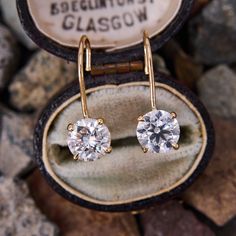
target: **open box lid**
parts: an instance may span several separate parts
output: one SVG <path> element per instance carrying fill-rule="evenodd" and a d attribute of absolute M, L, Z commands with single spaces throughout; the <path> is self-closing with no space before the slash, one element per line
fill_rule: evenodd
<path fill-rule="evenodd" d="M 156 50 L 160 48 L 178 31 L 190 12 L 194 0 L 105 0 L 26 0 L 16 0 L 19 14 L 22 24 L 26 32 L 29 36 L 37 45 L 53 54 L 63 58 L 69 61 L 77 61 L 77 56 L 78 46 L 77 45 L 81 35 L 85 34 L 90 38 L 93 49 L 93 61 L 97 64 L 114 63 L 118 62 L 139 60 L 143 57 L 142 32 L 147 30 L 151 38 L 152 49 Z"/>

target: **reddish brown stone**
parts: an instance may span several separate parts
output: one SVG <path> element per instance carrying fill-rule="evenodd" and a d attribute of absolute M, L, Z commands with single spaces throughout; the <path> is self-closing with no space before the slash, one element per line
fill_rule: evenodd
<path fill-rule="evenodd" d="M 76 236 L 80 235 L 93 236 L 102 235 L 106 236 L 110 235 L 123 236 L 137 236 L 139 235 L 134 217 L 128 213 L 117 214 L 111 213 L 102 213 L 94 211 L 89 210 L 75 205 L 64 199 L 53 191 L 47 184 L 39 172 L 40 171 L 36 171 L 28 178 L 28 184 L 31 191 L 32 195 L 35 200 L 37 205 L 48 218 L 59 226 L 60 230 L 62 236 Z"/>
<path fill-rule="evenodd" d="M 216 132 L 216 147 L 215 152 L 213 158 L 208 167 L 204 173 L 198 180 L 184 195 L 184 199 L 190 204 L 206 215 L 213 220 L 216 224 L 220 225 L 224 225 L 228 221 L 236 215 L 236 134 L 236 123 L 232 121 L 229 121 L 218 118 L 215 118 L 214 121 Z"/>
<path fill-rule="evenodd" d="M 176 201 L 172 201 L 156 208 L 152 210 L 147 211 L 141 216 L 141 220 L 143 224 L 144 234 L 146 236 L 191 236 L 213 236 L 214 234 L 207 226 L 197 220 L 193 213 L 183 208 L 183 207 L 180 203 Z"/>

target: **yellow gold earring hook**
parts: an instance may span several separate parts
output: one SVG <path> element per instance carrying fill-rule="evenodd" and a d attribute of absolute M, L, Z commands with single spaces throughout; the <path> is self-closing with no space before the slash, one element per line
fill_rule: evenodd
<path fill-rule="evenodd" d="M 156 97 L 155 82 L 153 64 L 153 60 L 151 47 L 149 37 L 147 32 L 145 30 L 143 34 L 144 50 L 144 62 L 145 64 L 144 68 L 145 74 L 149 76 L 150 90 L 151 102 L 151 106 L 153 110 L 156 109 Z"/>
<path fill-rule="evenodd" d="M 86 53 L 85 70 L 89 72 L 90 70 L 91 72 L 91 47 L 90 42 L 87 36 L 83 35 L 80 40 L 79 42 L 78 55 L 78 76 L 79 80 L 80 88 L 81 99 L 82 111 L 84 118 L 89 118 L 88 110 L 87 105 L 86 91 L 84 77 L 84 50 Z"/>

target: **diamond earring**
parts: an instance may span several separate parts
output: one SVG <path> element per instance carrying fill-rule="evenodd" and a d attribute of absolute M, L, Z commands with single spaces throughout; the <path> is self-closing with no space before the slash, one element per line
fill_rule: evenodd
<path fill-rule="evenodd" d="M 91 48 L 89 39 L 85 36 L 82 36 L 79 43 L 78 56 L 78 75 L 80 88 L 82 111 L 84 118 L 79 120 L 74 124 L 70 123 L 67 127 L 68 132 L 67 143 L 70 151 L 73 155 L 75 160 L 88 161 L 93 161 L 98 159 L 103 156 L 107 153 L 111 153 L 112 149 L 111 144 L 111 136 L 109 130 L 105 124 L 103 119 L 94 119 L 89 117 L 87 105 L 86 92 L 84 78 L 84 51 L 86 51 L 86 65 L 85 70 L 89 72 L 91 69 Z"/>
<path fill-rule="evenodd" d="M 138 118 L 137 135 L 138 140 L 145 154 L 146 152 L 159 153 L 165 153 L 173 149 L 177 150 L 179 147 L 178 143 L 180 136 L 180 128 L 179 124 L 177 120 L 177 114 L 174 112 L 169 112 L 162 110 L 157 110 L 156 101 L 156 94 L 153 64 L 152 54 L 150 42 L 147 32 L 144 32 L 144 45 L 145 67 L 145 74 L 149 76 L 152 111 Z"/>

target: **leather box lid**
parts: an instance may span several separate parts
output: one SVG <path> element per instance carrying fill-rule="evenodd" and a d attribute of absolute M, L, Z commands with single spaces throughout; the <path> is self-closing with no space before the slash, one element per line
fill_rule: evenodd
<path fill-rule="evenodd" d="M 132 61 L 141 59 L 143 55 L 142 36 L 142 31 L 147 30 L 150 36 L 153 50 L 159 49 L 178 31 L 189 14 L 194 0 L 110 0 L 40 0 L 16 0 L 20 19 L 25 30 L 31 39 L 42 48 L 53 54 L 63 58 L 69 61 L 76 61 L 77 55 L 77 47 L 78 41 L 82 34 L 86 34 L 90 39 L 94 49 L 93 56 L 94 62 L 98 64 L 113 63 L 125 61 Z"/>

